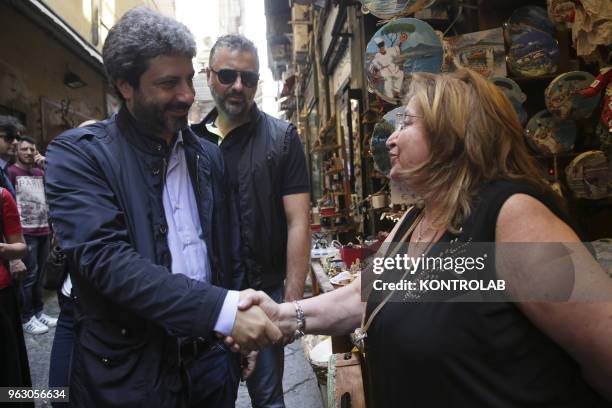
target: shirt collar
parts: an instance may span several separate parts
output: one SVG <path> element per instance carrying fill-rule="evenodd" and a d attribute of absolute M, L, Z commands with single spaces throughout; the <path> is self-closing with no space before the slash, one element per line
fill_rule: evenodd
<path fill-rule="evenodd" d="M 0 158 L 0 169 L 4 170 L 7 165 L 7 161 L 4 161 L 6 160 Z"/>

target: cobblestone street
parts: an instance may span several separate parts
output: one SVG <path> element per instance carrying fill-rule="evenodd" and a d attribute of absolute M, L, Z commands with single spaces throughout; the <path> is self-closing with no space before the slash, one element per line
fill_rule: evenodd
<path fill-rule="evenodd" d="M 285 403 L 288 408 L 323 408 L 321 397 L 315 376 L 309 364 L 304 357 L 303 349 L 301 341 L 290 345 L 285 350 L 285 363 L 284 382 Z M 51 328 L 48 333 L 40 335 L 25 335 L 26 343 L 28 350 L 33 387 L 38 388 L 47 388 L 48 382 L 49 359 L 55 328 Z M 45 292 L 45 313 L 57 318 L 59 310 L 55 294 L 51 292 Z M 245 383 L 241 383 L 236 404 L 236 408 L 247 408 L 251 407 L 250 401 Z M 50 407 L 51 405 L 40 400 L 36 407 Z"/>

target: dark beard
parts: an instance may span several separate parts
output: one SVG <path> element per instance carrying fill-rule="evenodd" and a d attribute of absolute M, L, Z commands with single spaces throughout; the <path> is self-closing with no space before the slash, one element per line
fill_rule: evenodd
<path fill-rule="evenodd" d="M 247 113 L 250 107 L 250 105 L 246 98 L 243 94 L 233 93 L 235 94 L 229 94 L 223 97 L 216 93 L 211 86 L 210 90 L 216 105 L 217 109 L 221 110 L 227 117 L 234 118 L 241 117 Z M 244 100 L 238 104 L 227 101 L 227 98 L 231 96 L 243 96 Z"/>
<path fill-rule="evenodd" d="M 188 127 L 188 115 L 181 117 L 167 117 L 163 114 L 168 110 L 175 108 L 190 108 L 185 104 L 170 104 L 163 106 L 157 105 L 153 103 L 148 103 L 141 95 L 137 95 L 134 99 L 133 110 L 134 117 L 143 128 L 155 135 L 160 135 L 164 133 L 175 133 L 180 130 L 184 129 Z"/>

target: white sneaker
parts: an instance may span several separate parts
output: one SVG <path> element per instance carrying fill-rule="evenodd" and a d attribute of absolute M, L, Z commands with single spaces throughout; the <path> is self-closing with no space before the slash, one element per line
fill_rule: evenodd
<path fill-rule="evenodd" d="M 32 317 L 27 323 L 23 324 L 23 328 L 24 332 L 35 335 L 38 334 L 43 334 L 48 332 L 48 326 L 47 326 L 42 323 L 34 316 L 32 316 Z"/>
<path fill-rule="evenodd" d="M 37 320 L 44 325 L 48 327 L 56 327 L 57 323 L 57 319 L 45 314 L 46 313 L 41 313 L 40 315 L 36 316 Z"/>

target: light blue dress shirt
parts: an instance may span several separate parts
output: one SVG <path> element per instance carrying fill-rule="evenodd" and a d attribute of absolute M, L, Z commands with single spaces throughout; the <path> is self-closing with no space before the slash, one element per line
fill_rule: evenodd
<path fill-rule="evenodd" d="M 180 131 L 178 137 L 172 149 L 168 164 L 163 193 L 163 205 L 168 228 L 167 240 L 172 260 L 171 273 L 181 273 L 193 279 L 201 281 L 210 281 L 211 276 L 210 265 L 206 244 L 203 235 L 195 196 L 189 175 L 184 151 L 182 134 Z M 230 335 L 234 324 L 240 292 L 230 290 L 227 294 L 219 316 L 213 330 L 226 335 Z"/>

